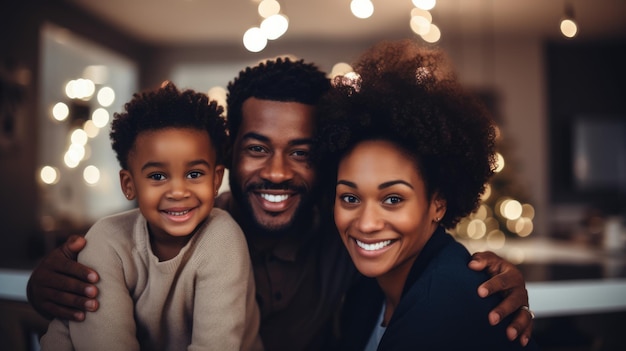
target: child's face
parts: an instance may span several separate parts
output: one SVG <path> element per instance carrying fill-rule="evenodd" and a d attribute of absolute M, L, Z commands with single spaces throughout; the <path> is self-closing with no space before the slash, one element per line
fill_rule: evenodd
<path fill-rule="evenodd" d="M 192 233 L 208 216 L 213 207 L 215 195 L 220 186 L 225 166 L 216 165 L 216 157 L 207 132 L 188 128 L 169 128 L 160 130 L 139 133 L 128 159 L 128 170 L 120 170 L 120 179 L 123 192 L 131 199 L 136 198 L 141 212 L 148 222 L 151 234 L 159 237 L 168 236 L 186 236 Z"/>
<path fill-rule="evenodd" d="M 336 225 L 340 235 L 357 269 L 366 276 L 380 278 L 405 279 L 415 259 L 438 225 L 433 219 L 443 217 L 445 206 L 441 206 L 440 200 L 428 200 L 424 183 L 415 162 L 391 142 L 376 140 L 361 142 L 341 160 L 338 171 L 334 212 Z"/>

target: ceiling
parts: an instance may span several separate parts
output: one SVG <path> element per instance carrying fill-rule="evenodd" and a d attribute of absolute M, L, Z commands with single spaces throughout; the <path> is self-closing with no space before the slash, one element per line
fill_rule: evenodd
<path fill-rule="evenodd" d="M 248 28 L 260 25 L 260 17 L 257 12 L 257 0 L 67 0 L 140 40 L 159 45 L 205 45 L 213 43 L 241 43 L 243 34 Z M 619 36 L 624 38 L 626 34 L 626 0 L 440 0 L 432 11 L 433 23 L 440 26 L 443 41 L 446 35 L 478 35 L 489 33 L 558 37 L 559 21 L 563 15 L 566 2 L 572 4 L 579 27 L 579 39 L 591 39 Z M 278 0 L 282 7 L 281 12 L 289 18 L 289 30 L 280 40 L 363 40 L 374 37 L 395 36 L 410 36 L 409 22 L 410 12 L 413 7 L 411 0 L 372 0 L 376 11 L 369 19 L 358 19 L 350 13 L 350 0 Z"/>

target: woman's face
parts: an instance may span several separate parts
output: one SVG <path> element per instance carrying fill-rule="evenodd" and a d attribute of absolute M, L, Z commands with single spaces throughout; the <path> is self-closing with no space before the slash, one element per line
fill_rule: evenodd
<path fill-rule="evenodd" d="M 374 140 L 361 142 L 340 161 L 336 186 L 336 195 L 334 208 L 335 222 L 342 239 L 357 269 L 366 276 L 380 278 L 384 277 L 405 279 L 414 260 L 437 227 L 436 218 L 442 218 L 445 212 L 445 203 L 434 196 L 432 202 L 428 199 L 424 183 L 415 161 L 390 141 Z"/>

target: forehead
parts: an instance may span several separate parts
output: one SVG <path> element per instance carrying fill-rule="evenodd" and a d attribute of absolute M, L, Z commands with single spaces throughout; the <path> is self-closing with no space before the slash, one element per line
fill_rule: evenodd
<path fill-rule="evenodd" d="M 369 175 L 369 178 L 388 177 L 400 176 L 413 178 L 420 177 L 417 164 L 414 159 L 407 154 L 402 148 L 388 141 L 380 140 L 372 140 L 360 142 L 340 160 L 339 169 L 339 174 L 344 174 Z"/>
<path fill-rule="evenodd" d="M 313 137 L 314 123 L 314 106 L 296 102 L 285 102 L 250 98 L 242 104 L 242 119 L 240 128 L 238 138 L 248 133 L 257 133 L 268 137 L 271 139 L 278 138 L 297 139 Z"/>
<path fill-rule="evenodd" d="M 192 154 L 211 154 L 215 153 L 211 143 L 209 133 L 204 130 L 199 130 L 191 128 L 166 128 L 161 129 L 146 131 L 139 133 L 136 139 L 130 156 L 135 156 L 152 157 L 155 155 L 172 156 L 181 155 L 180 157 Z"/>

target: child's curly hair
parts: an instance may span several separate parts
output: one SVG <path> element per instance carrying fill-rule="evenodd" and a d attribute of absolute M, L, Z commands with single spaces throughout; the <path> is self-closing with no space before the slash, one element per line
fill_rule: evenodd
<path fill-rule="evenodd" d="M 342 157 L 360 141 L 376 139 L 388 140 L 399 146 L 415 159 L 420 174 L 424 180 L 429 200 L 437 192 L 447 201 L 447 210 L 440 224 L 451 229 L 461 218 L 476 210 L 486 183 L 493 173 L 495 161 L 495 126 L 485 108 L 472 96 L 462 89 L 443 52 L 419 47 L 409 40 L 379 43 L 364 53 L 353 67 L 356 74 L 337 77 L 332 82 L 333 88 L 321 99 L 317 109 L 318 133 L 316 161 L 323 186 L 334 194 L 338 164 Z"/>
<path fill-rule="evenodd" d="M 267 60 L 253 67 L 248 67 L 241 71 L 238 76 L 228 84 L 227 104 L 228 108 L 228 128 L 233 141 L 237 134 L 242 120 L 242 106 L 245 100 L 252 97 L 261 99 L 284 102 L 296 102 L 311 105 L 316 105 L 321 96 L 330 88 L 330 81 L 318 67 L 311 63 L 306 63 L 302 60 L 292 60 L 287 57 L 279 57 L 279 58 Z"/>
<path fill-rule="evenodd" d="M 218 164 L 223 164 L 226 150 L 227 142 L 226 122 L 222 114 L 224 109 L 214 101 L 210 101 L 206 95 L 192 90 L 179 91 L 173 83 L 165 82 L 159 89 L 134 94 L 132 100 L 126 103 L 124 107 L 125 111 L 121 113 L 115 113 L 111 126 L 110 137 L 112 146 L 120 165 L 123 169 L 128 169 L 128 156 L 138 135 L 142 132 L 170 128 L 189 128 L 208 132 L 213 147 L 216 153 Z"/>

